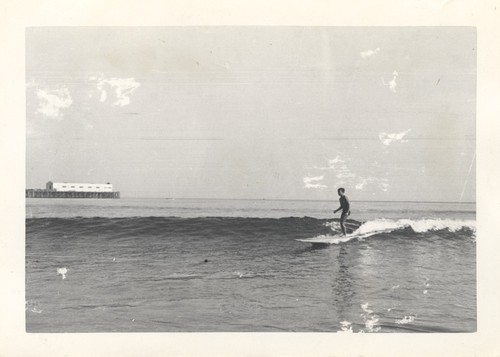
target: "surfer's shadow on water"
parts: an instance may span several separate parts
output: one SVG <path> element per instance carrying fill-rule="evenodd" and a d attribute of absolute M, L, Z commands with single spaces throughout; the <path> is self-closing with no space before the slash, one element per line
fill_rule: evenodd
<path fill-rule="evenodd" d="M 300 248 L 301 249 L 297 249 L 293 252 L 294 254 L 295 255 L 301 255 L 309 253 L 312 253 L 324 250 L 333 247 L 331 246 L 333 245 L 324 243 L 326 244 L 318 243 L 320 244 L 315 244 Z"/>

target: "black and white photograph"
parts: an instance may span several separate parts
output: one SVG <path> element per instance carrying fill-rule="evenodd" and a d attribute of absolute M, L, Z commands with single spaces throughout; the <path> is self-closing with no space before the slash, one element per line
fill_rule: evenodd
<path fill-rule="evenodd" d="M 26 28 L 26 144 L 25 327 L 27 333 L 124 332 L 325 332 L 352 333 L 473 333 L 477 331 L 476 227 L 476 83 L 477 31 L 471 26 L 357 27 L 331 26 L 35 27 Z"/>
<path fill-rule="evenodd" d="M 500 351 L 499 200 L 500 110 L 500 43 L 499 0 L 316 1 L 148 0 L 104 1 L 24 0 L 3 2 L 0 13 L 1 78 L 0 87 L 0 150 L 2 199 L 0 206 L 0 307 L 0 355 L 8 357 L 111 357 L 160 356 L 221 357 L 497 356 Z"/>

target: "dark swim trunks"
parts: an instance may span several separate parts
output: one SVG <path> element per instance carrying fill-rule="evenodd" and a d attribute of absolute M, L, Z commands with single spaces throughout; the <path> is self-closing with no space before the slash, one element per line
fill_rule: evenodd
<path fill-rule="evenodd" d="M 341 221 L 344 222 L 350 214 L 350 211 L 345 212 L 343 211 L 340 218 Z"/>

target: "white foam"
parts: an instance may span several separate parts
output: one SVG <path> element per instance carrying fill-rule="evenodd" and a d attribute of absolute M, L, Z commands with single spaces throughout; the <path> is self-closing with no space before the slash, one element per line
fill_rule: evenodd
<path fill-rule="evenodd" d="M 363 223 L 357 230 L 345 236 L 341 235 L 320 235 L 313 238 L 297 239 L 296 240 L 309 243 L 314 243 L 337 244 L 356 239 L 360 240 L 366 238 L 379 234 L 388 233 L 410 227 L 417 233 L 422 233 L 430 231 L 443 230 L 447 230 L 450 232 L 456 232 L 465 228 L 470 229 L 473 233 L 473 239 L 475 239 L 476 224 L 475 220 L 428 219 L 415 220 L 407 219 L 393 220 L 387 219 L 378 219 Z M 329 226 L 334 230 L 340 227 L 339 222 L 329 222 L 324 225 Z"/>
<path fill-rule="evenodd" d="M 379 321 L 379 316 L 375 314 L 373 310 L 369 309 L 369 305 L 370 304 L 366 303 L 361 305 L 361 307 L 364 312 L 365 313 L 361 315 L 364 320 L 365 324 L 365 328 L 364 331 L 359 331 L 362 332 L 377 332 L 381 329 L 379 328 L 381 327 L 377 326 Z"/>
<path fill-rule="evenodd" d="M 333 229 L 340 229 L 340 223 L 337 221 L 332 221 L 324 223 L 324 226 L 329 227 Z"/>
<path fill-rule="evenodd" d="M 235 270 L 234 275 L 238 276 L 238 278 L 252 278 L 256 276 L 257 275 L 253 272 L 249 271 L 250 272 L 244 272 L 236 271 Z"/>
<path fill-rule="evenodd" d="M 415 320 L 415 316 L 411 315 L 407 316 L 404 316 L 404 318 L 399 320 L 396 320 L 395 323 L 398 324 L 406 324 L 411 323 Z"/>
<path fill-rule="evenodd" d="M 66 279 L 66 275 L 67 271 L 68 271 L 66 267 L 61 267 L 63 268 L 58 268 L 56 273 L 61 275 L 63 280 Z"/>
<path fill-rule="evenodd" d="M 373 311 L 368 309 L 369 304 L 367 303 L 363 304 L 361 304 L 361 307 L 363 311 L 368 313 L 372 313 Z"/>
<path fill-rule="evenodd" d="M 353 333 L 352 327 L 352 323 L 348 321 L 344 321 L 340 322 L 341 326 L 341 330 L 337 331 L 337 333 Z"/>
<path fill-rule="evenodd" d="M 455 232 L 467 227 L 474 232 L 476 231 L 476 222 L 473 220 L 463 220 L 441 219 L 422 219 L 418 220 L 404 219 L 397 220 L 381 219 L 376 220 L 368 221 L 364 223 L 356 230 L 356 234 L 365 234 L 378 231 L 392 231 L 405 228 L 410 226 L 416 233 L 421 233 L 438 230 L 447 230 L 451 232 Z"/>

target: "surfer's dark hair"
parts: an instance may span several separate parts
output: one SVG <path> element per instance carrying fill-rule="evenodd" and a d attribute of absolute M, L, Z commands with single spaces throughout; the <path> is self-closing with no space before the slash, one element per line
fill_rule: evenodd
<path fill-rule="evenodd" d="M 343 188 L 339 188 L 338 191 L 344 193 L 345 193 L 345 189 Z"/>

